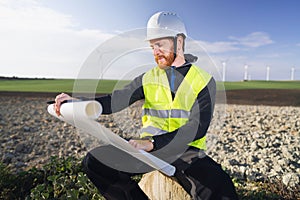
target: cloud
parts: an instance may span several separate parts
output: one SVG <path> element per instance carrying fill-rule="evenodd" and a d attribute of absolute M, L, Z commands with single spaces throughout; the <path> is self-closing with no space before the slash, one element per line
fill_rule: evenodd
<path fill-rule="evenodd" d="M 237 37 L 231 36 L 228 38 L 236 42 L 240 45 L 248 47 L 258 47 L 274 43 L 274 41 L 270 39 L 269 35 L 265 33 L 261 32 L 254 32 L 246 36 L 242 37 Z"/>
<path fill-rule="evenodd" d="M 257 55 L 257 58 L 272 59 L 279 58 L 279 59 L 288 55 L 290 53 L 270 53 L 268 54 L 261 54 Z"/>
<path fill-rule="evenodd" d="M 2 1 L 0 4 L 0 11 L 1 23 L 2 27 L 11 30 L 31 30 L 35 31 L 46 30 L 58 30 L 75 26 L 71 19 L 73 18 L 70 15 L 62 14 L 48 8 L 42 6 L 36 1 L 21 0 L 19 1 Z"/>
<path fill-rule="evenodd" d="M 221 53 L 225 52 L 232 51 L 240 50 L 240 48 L 235 45 L 238 43 L 232 42 L 214 42 L 199 41 L 199 45 L 204 47 L 207 51 L 207 52 L 214 53 Z"/>
<path fill-rule="evenodd" d="M 198 45 L 202 46 L 207 52 L 212 53 L 224 53 L 228 52 L 244 50 L 247 48 L 255 48 L 266 45 L 274 43 L 266 33 L 260 32 L 254 32 L 242 37 L 238 37 L 230 36 L 227 38 L 231 41 L 206 42 L 208 41 L 198 41 Z"/>
<path fill-rule="evenodd" d="M 75 77 L 81 65 L 92 50 L 96 48 L 99 44 L 113 36 L 100 30 L 90 29 L 82 29 L 73 19 L 71 15 L 67 15 L 53 10 L 42 5 L 36 1 L 31 0 L 11 1 L 0 0 L 0 31 L 1 35 L 0 40 L 0 48 L 1 60 L 0 64 L 1 70 L 1 75 L 18 76 L 43 77 Z"/>

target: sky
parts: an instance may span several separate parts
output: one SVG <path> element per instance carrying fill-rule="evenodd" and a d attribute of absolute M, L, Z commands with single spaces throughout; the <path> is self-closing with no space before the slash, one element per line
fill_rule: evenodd
<path fill-rule="evenodd" d="M 141 66 L 155 65 L 152 55 L 142 43 L 130 44 L 134 41 L 118 39 L 118 35 L 126 35 L 144 30 L 148 20 L 153 14 L 159 11 L 169 11 L 177 13 L 184 22 L 191 42 L 201 48 L 201 54 L 205 52 L 206 60 L 200 56 L 197 65 L 211 72 L 217 79 L 226 81 L 255 80 L 300 80 L 300 1 L 296 0 L 221 0 L 150 0 L 108 0 L 0 0 L 0 76 L 34 77 L 43 78 L 78 78 L 90 63 L 90 59 L 97 58 L 97 64 L 109 63 L 110 68 L 100 69 L 97 76 L 102 72 L 102 79 L 105 70 L 108 78 L 123 77 L 138 73 Z M 126 55 L 119 56 L 116 52 L 123 48 L 127 51 Z M 137 45 L 143 46 L 142 51 L 147 52 L 146 56 L 139 51 Z M 95 51 L 102 51 L 101 55 L 95 55 Z M 130 51 L 133 47 L 136 51 Z M 130 64 L 134 68 L 128 68 Z M 142 63 L 136 64 L 143 59 Z M 114 53 L 108 53 L 114 50 Z"/>

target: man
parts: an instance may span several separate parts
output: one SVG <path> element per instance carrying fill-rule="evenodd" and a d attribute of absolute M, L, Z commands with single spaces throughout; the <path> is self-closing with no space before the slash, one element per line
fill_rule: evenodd
<path fill-rule="evenodd" d="M 171 162 L 176 168 L 175 176 L 178 181 L 193 199 L 237 199 L 237 194 L 230 178 L 215 161 L 205 154 L 206 144 L 205 146 L 206 135 L 213 113 L 215 101 L 216 84 L 212 76 L 190 62 L 197 60 L 195 56 L 188 54 L 184 55 L 184 45 L 187 34 L 184 24 L 175 13 L 165 12 L 160 12 L 153 15 L 149 20 L 147 26 L 147 39 L 150 43 L 157 66 L 145 73 L 137 77 L 123 89 L 114 91 L 111 95 L 103 96 L 95 99 L 101 103 L 103 110 L 103 114 L 110 114 L 121 110 L 139 100 L 144 99 L 142 122 L 141 139 L 131 139 L 128 143 L 139 149 L 144 150 Z M 94 149 L 88 153 L 83 162 L 84 168 L 89 178 L 99 190 L 106 199 L 136 199 L 140 200 L 148 198 L 140 188 L 137 183 L 129 178 L 135 174 L 116 169 L 117 165 L 129 163 L 133 165 L 139 161 L 112 147 L 103 146 Z M 55 107 L 58 116 L 60 107 L 62 101 L 73 98 L 63 93 L 56 97 Z M 110 159 L 111 165 L 103 161 L 107 158 L 100 155 L 111 155 Z"/>

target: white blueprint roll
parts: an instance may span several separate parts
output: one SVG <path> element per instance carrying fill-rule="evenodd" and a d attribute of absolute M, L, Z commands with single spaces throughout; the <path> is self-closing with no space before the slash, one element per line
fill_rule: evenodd
<path fill-rule="evenodd" d="M 95 121 L 102 113 L 102 107 L 100 103 L 94 100 L 92 101 L 75 101 L 64 103 L 61 106 L 60 111 L 61 115 L 57 116 L 54 108 L 54 104 L 48 105 L 48 111 L 51 115 L 76 127 L 99 139 L 103 143 L 112 145 L 118 148 L 140 160 L 152 167 L 164 173 L 169 176 L 174 175 L 175 171 L 175 167 L 145 151 L 137 149 L 131 145 L 124 139 L 114 133 L 110 130 L 104 127 L 99 123 Z"/>
<path fill-rule="evenodd" d="M 94 120 L 98 118 L 101 115 L 102 111 L 102 107 L 100 103 L 96 101 L 76 101 L 75 99 L 75 101 L 64 103 L 61 106 L 60 110 L 61 116 L 57 116 L 54 109 L 54 105 L 52 104 L 48 106 L 48 112 L 52 115 L 64 121 L 71 121 L 75 119 L 73 118 L 87 119 Z"/>

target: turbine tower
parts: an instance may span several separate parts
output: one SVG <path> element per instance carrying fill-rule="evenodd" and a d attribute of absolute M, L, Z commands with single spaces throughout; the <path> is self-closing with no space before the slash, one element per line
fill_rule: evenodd
<path fill-rule="evenodd" d="M 226 80 L 226 67 L 227 61 L 230 59 L 228 58 L 225 60 L 221 60 L 222 68 L 222 81 L 225 82 Z"/>
<path fill-rule="evenodd" d="M 226 71 L 226 61 L 223 61 L 222 64 L 222 81 L 225 82 L 226 78 L 226 73 L 225 75 Z"/>
<path fill-rule="evenodd" d="M 249 65 L 245 64 L 244 69 L 244 81 L 248 80 L 248 66 Z"/>
<path fill-rule="evenodd" d="M 291 79 L 293 82 L 294 78 L 295 68 L 293 66 L 291 69 Z"/>
<path fill-rule="evenodd" d="M 269 81 L 270 75 L 270 67 L 268 66 L 266 67 L 267 71 L 266 76 L 266 81 Z"/>

